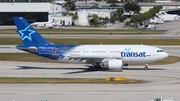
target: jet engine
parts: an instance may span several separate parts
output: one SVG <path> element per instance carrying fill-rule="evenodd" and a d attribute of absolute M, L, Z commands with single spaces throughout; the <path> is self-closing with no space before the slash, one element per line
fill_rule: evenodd
<path fill-rule="evenodd" d="M 110 59 L 112 60 L 108 60 L 107 62 L 103 62 L 105 63 L 103 64 L 105 68 L 112 69 L 118 69 L 123 71 L 123 61 L 122 60 L 114 59 Z"/>

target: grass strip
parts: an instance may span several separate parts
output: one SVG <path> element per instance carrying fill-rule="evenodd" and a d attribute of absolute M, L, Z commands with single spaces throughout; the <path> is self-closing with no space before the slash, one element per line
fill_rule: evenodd
<path fill-rule="evenodd" d="M 48 59 L 49 58 L 44 58 L 33 54 L 27 53 L 0 53 L 0 60 L 7 61 L 17 61 L 32 62 L 39 62 L 54 63 L 60 63 L 60 61 Z M 157 65 L 168 64 L 172 64 L 178 62 L 180 62 L 180 57 L 173 56 L 169 56 L 169 57 L 163 60 L 157 62 L 151 63 L 149 64 L 152 65 Z"/>
<path fill-rule="evenodd" d="M 82 28 L 80 29 L 37 29 L 38 32 L 42 34 L 104 34 L 106 35 L 110 33 L 111 31 L 114 34 L 128 34 L 133 35 L 137 34 L 139 35 L 143 34 L 141 35 L 146 34 L 163 34 L 168 30 L 152 30 L 136 29 L 86 29 Z M 0 34 L 17 34 L 17 30 L 15 29 L 2 29 L 1 31 L 0 29 Z"/>
<path fill-rule="evenodd" d="M 81 38 L 74 39 L 68 38 L 63 38 L 59 39 L 55 38 L 47 38 L 47 40 L 53 43 L 58 44 L 136 44 L 153 45 L 180 45 L 180 39 L 97 39 Z M 22 44 L 22 42 L 20 38 L 0 38 L 0 45 L 15 45 Z"/>
<path fill-rule="evenodd" d="M 26 78 L 10 77 L 0 77 L 0 84 L 130 84 L 143 83 L 144 81 L 142 80 L 128 79 L 125 81 L 106 81 L 104 77 L 104 79 L 98 78 Z"/>

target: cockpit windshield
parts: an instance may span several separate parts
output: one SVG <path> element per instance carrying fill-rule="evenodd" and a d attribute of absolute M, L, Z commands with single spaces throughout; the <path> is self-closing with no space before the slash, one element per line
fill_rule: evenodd
<path fill-rule="evenodd" d="M 162 50 L 157 50 L 157 52 L 165 52 Z"/>

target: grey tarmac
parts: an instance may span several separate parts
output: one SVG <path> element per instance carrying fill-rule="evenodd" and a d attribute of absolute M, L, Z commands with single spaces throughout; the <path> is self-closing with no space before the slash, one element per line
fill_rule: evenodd
<path fill-rule="evenodd" d="M 0 97 L 1 101 L 37 101 L 42 99 L 50 101 L 93 101 L 91 100 L 98 101 L 147 101 L 156 97 L 161 96 L 167 98 L 175 97 L 176 101 L 180 100 L 180 69 L 179 67 L 180 63 L 171 64 L 167 65 L 149 65 L 149 70 L 143 70 L 144 65 L 138 66 L 130 66 L 125 68 L 123 72 L 102 71 L 88 72 L 86 65 L 82 64 L 73 64 L 51 63 L 24 62 L 6 61 L 0 61 L 0 77 L 37 77 L 42 78 L 40 77 L 57 78 L 104 78 L 113 76 L 118 77 L 126 77 L 129 79 L 138 79 L 145 80 L 145 82 L 140 84 L 0 84 Z"/>

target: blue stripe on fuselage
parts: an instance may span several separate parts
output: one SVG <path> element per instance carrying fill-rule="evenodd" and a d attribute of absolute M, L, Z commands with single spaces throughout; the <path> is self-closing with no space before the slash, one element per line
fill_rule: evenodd
<path fill-rule="evenodd" d="M 64 58 L 63 54 L 67 53 L 68 51 L 76 47 L 77 46 L 79 45 L 34 45 L 33 47 L 36 47 L 37 49 L 37 51 L 32 53 L 43 57 L 44 57 L 52 59 L 63 59 Z M 33 46 L 25 46 L 24 47 L 24 48 L 32 47 Z M 23 46 L 21 46 L 21 48 L 19 48 L 18 47 L 17 45 L 18 50 L 19 49 L 24 50 L 22 49 L 21 49 L 23 47 Z"/>
<path fill-rule="evenodd" d="M 64 58 L 63 54 L 67 53 L 68 51 L 77 46 L 78 45 L 52 45 L 48 46 L 38 46 L 38 50 L 37 54 L 42 56 L 45 57 L 52 59 L 63 59 Z"/>

